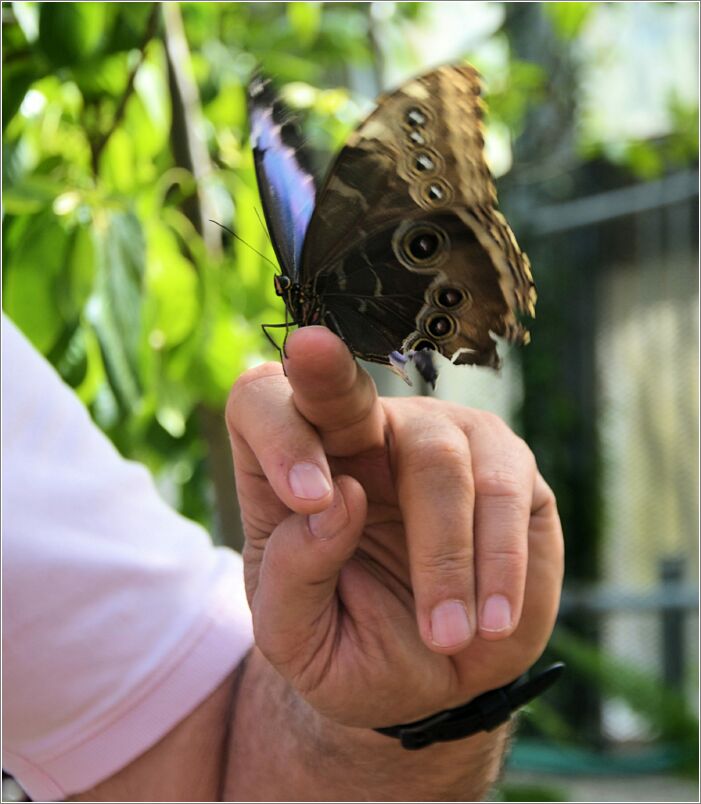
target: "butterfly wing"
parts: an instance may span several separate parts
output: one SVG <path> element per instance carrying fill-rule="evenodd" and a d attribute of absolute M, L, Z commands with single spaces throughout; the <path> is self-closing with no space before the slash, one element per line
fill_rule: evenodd
<path fill-rule="evenodd" d="M 378 107 L 354 132 L 336 160 L 320 192 L 307 230 L 300 272 L 322 303 L 321 319 L 344 338 L 356 355 L 378 362 L 389 363 L 391 351 L 432 347 L 458 363 L 499 364 L 491 333 L 525 343 L 527 335 L 516 316 L 534 312 L 535 291 L 527 257 L 520 250 L 508 225 L 496 208 L 496 192 L 483 155 L 482 110 L 479 76 L 472 67 L 442 67 L 379 99 Z"/>
<path fill-rule="evenodd" d="M 302 248 L 315 203 L 316 188 L 313 176 L 308 168 L 303 142 L 289 114 L 279 102 L 269 82 L 257 74 L 248 85 L 248 99 L 251 142 L 258 185 L 266 223 L 278 261 L 283 272 L 295 282 L 299 280 Z"/>

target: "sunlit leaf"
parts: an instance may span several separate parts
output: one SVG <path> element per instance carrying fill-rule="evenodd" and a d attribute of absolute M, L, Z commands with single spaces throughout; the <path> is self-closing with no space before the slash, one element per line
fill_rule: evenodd
<path fill-rule="evenodd" d="M 489 119 L 495 119 L 506 125 L 511 131 L 512 136 L 516 137 L 521 131 L 527 110 L 537 102 L 541 97 L 546 78 L 545 72 L 541 66 L 527 61 L 513 59 L 509 64 L 508 80 L 490 90 L 486 97 Z"/>
<path fill-rule="evenodd" d="M 287 16 L 291 27 L 301 45 L 307 46 L 313 43 L 319 33 L 322 11 L 322 3 L 318 2 L 291 2 L 287 4 Z"/>
<path fill-rule="evenodd" d="M 50 206 L 61 193 L 63 187 L 56 182 L 44 176 L 38 175 L 29 176 L 14 184 L 5 188 L 3 195 L 3 205 L 6 213 L 19 215 L 24 214 L 33 214 Z"/>
<path fill-rule="evenodd" d="M 244 87 L 238 83 L 227 83 L 221 87 L 215 99 L 208 104 L 205 110 L 208 118 L 216 125 L 239 132 L 243 132 L 247 124 L 247 118 L 245 94 Z"/>
<path fill-rule="evenodd" d="M 664 164 L 661 152 L 651 144 L 643 141 L 640 141 L 632 143 L 627 147 L 625 161 L 635 174 L 646 179 L 651 179 L 660 176 L 664 168 Z"/>
<path fill-rule="evenodd" d="M 33 2 L 12 2 L 12 9 L 19 25 L 28 43 L 34 43 L 38 37 L 39 27 L 39 11 L 38 4 Z"/>
<path fill-rule="evenodd" d="M 215 407 L 222 407 L 235 380 L 247 366 L 247 356 L 254 351 L 257 344 L 258 336 L 245 319 L 232 317 L 226 310 L 221 310 L 213 325 L 209 327 L 208 335 L 204 343 L 200 367 L 198 375 L 202 380 L 202 400 Z"/>
<path fill-rule="evenodd" d="M 596 3 L 588 2 L 555 2 L 542 4 L 543 10 L 550 18 L 557 33 L 565 39 L 572 39 L 577 36 L 593 9 Z"/>
<path fill-rule="evenodd" d="M 86 364 L 84 378 L 80 384 L 75 390 L 82 402 L 87 405 L 92 404 L 96 397 L 100 388 L 104 386 L 106 378 L 103 359 L 98 340 L 93 330 L 85 324 L 81 328 Z"/>
<path fill-rule="evenodd" d="M 3 308 L 40 351 L 46 354 L 52 348 L 64 325 L 56 298 L 56 292 L 61 279 L 68 242 L 67 234 L 50 212 L 46 211 L 33 217 L 14 248 L 7 254 L 3 274 Z"/>
<path fill-rule="evenodd" d="M 139 115 L 148 119 L 152 125 L 154 141 L 151 149 L 155 152 L 158 147 L 162 148 L 166 145 L 170 124 L 170 106 L 163 66 L 157 65 L 147 60 L 138 70 L 135 77 L 134 88 L 142 104 L 139 110 Z"/>
<path fill-rule="evenodd" d="M 158 401 L 156 411 L 156 419 L 163 429 L 174 438 L 180 438 L 184 435 L 188 418 L 192 411 L 194 404 L 193 395 L 187 390 L 183 384 L 170 382 L 163 376 L 158 383 L 157 393 Z"/>
<path fill-rule="evenodd" d="M 21 61 L 3 67 L 2 117 L 2 125 L 4 131 L 24 100 L 26 94 L 33 82 L 41 76 L 38 66 L 31 61 Z"/>
<path fill-rule="evenodd" d="M 110 188 L 117 192 L 127 194 L 134 189 L 135 179 L 135 143 L 124 128 L 118 127 L 112 134 L 103 152 L 100 164 L 102 177 Z"/>
<path fill-rule="evenodd" d="M 126 88 L 129 63 L 127 53 L 118 53 L 101 59 L 97 63 L 83 62 L 77 63 L 71 70 L 72 76 L 86 99 L 97 102 L 103 102 L 110 97 L 117 98 L 121 97 Z"/>
<path fill-rule="evenodd" d="M 71 237 L 67 259 L 67 299 L 70 306 L 66 311 L 68 315 L 77 317 L 84 308 L 93 290 L 96 272 L 95 244 L 91 228 L 87 226 L 76 226 Z"/>
<path fill-rule="evenodd" d="M 147 237 L 148 263 L 146 278 L 147 294 L 146 298 L 147 310 L 146 317 L 149 331 L 157 330 L 161 335 L 160 348 L 167 348 L 178 344 L 191 332 L 196 322 L 199 311 L 197 279 L 193 266 L 182 254 L 175 238 L 166 227 L 158 223 L 154 223 L 148 227 Z"/>

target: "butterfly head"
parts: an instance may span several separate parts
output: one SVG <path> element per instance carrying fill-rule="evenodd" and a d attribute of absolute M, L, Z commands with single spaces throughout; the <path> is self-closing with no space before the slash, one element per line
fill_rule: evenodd
<path fill-rule="evenodd" d="M 295 324 L 302 326 L 306 326 L 319 323 L 321 314 L 319 302 L 319 298 L 297 283 L 284 273 L 274 277 L 274 286 L 276 294 L 283 299 L 288 310 Z"/>
<path fill-rule="evenodd" d="M 276 295 L 280 297 L 285 298 L 290 292 L 292 286 L 292 282 L 289 276 L 282 274 L 274 276 L 274 284 Z"/>

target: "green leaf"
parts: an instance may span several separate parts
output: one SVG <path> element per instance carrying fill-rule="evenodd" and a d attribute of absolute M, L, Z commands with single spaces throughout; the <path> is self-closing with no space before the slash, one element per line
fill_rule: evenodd
<path fill-rule="evenodd" d="M 150 122 L 152 143 L 149 148 L 154 155 L 167 145 L 167 138 L 170 130 L 171 116 L 168 89 L 164 64 L 154 64 L 147 60 L 136 73 L 134 86 L 136 94 L 141 102 L 141 106 L 132 105 L 132 109 L 138 110 L 139 119 Z M 139 131 L 139 141 L 143 135 L 143 131 Z M 164 60 L 159 57 L 159 63 Z"/>
<path fill-rule="evenodd" d="M 25 332 L 37 349 L 44 354 L 48 354 L 62 331 L 64 323 L 57 300 L 57 293 L 65 267 L 65 257 L 68 241 L 66 233 L 49 210 L 35 216 L 25 227 L 14 249 L 9 250 L 4 268 L 3 307 L 20 329 Z"/>
<path fill-rule="evenodd" d="M 226 130 L 232 129 L 240 135 L 245 130 L 247 123 L 246 98 L 243 86 L 238 83 L 227 83 L 221 87 L 215 99 L 208 104 L 206 108 L 207 117 L 216 125 L 220 126 Z"/>
<path fill-rule="evenodd" d="M 140 223 L 134 214 L 124 212 L 111 214 L 103 211 L 96 218 L 94 246 L 97 264 L 97 273 L 95 290 L 88 303 L 86 313 L 98 337 L 111 386 L 122 408 L 131 411 L 138 405 L 140 391 L 138 372 L 138 352 L 141 330 L 141 296 L 145 265 L 145 247 Z"/>
<path fill-rule="evenodd" d="M 322 4 L 319 2 L 290 2 L 287 6 L 287 16 L 290 26 L 295 34 L 299 44 L 305 47 L 311 45 L 317 37 L 320 29 L 322 12 Z"/>
<path fill-rule="evenodd" d="M 27 42 L 31 43 L 35 42 L 38 36 L 39 17 L 37 4 L 28 2 L 12 2 L 12 9 L 18 24 L 25 36 Z"/>
<path fill-rule="evenodd" d="M 105 51 L 109 53 L 129 50 L 139 47 L 143 40 L 147 24 L 153 8 L 153 3 L 133 2 L 109 4 L 114 15 L 105 45 Z"/>
<path fill-rule="evenodd" d="M 128 56 L 124 53 L 118 53 L 111 56 L 91 62 L 83 62 L 74 66 L 71 72 L 75 81 L 86 100 L 98 103 L 104 102 L 107 96 L 114 98 L 120 97 L 124 91 L 128 73 Z"/>
<path fill-rule="evenodd" d="M 661 152 L 652 144 L 641 140 L 629 144 L 626 150 L 625 161 L 635 174 L 644 179 L 649 180 L 659 177 L 663 173 L 664 167 L 664 163 Z"/>
<path fill-rule="evenodd" d="M 546 3 L 542 6 L 545 12 L 550 18 L 556 32 L 563 38 L 569 40 L 577 36 L 592 11 L 595 4 L 591 2 L 556 2 L 552 3 Z"/>
<path fill-rule="evenodd" d="M 489 118 L 500 121 L 510 129 L 512 136 L 517 136 L 521 131 L 527 110 L 542 97 L 546 77 L 545 72 L 541 66 L 532 62 L 516 59 L 512 59 L 509 64 L 508 81 L 502 82 L 487 94 L 486 100 Z"/>
<path fill-rule="evenodd" d="M 55 67 L 74 65 L 88 60 L 96 56 L 106 32 L 107 23 L 111 14 L 107 3 L 97 2 L 77 2 L 73 3 L 63 2 L 45 2 L 40 4 L 39 31 L 39 46 Z"/>
<path fill-rule="evenodd" d="M 223 408 L 230 389 L 237 378 L 256 358 L 261 359 L 259 351 L 261 345 L 258 329 L 241 316 L 232 316 L 229 307 L 219 298 L 202 319 L 200 329 L 196 336 L 186 342 L 170 359 L 169 374 L 171 380 L 180 382 L 189 389 L 194 399 L 218 409 Z"/>
<path fill-rule="evenodd" d="M 83 341 L 83 347 L 86 364 L 84 377 L 79 386 L 75 388 L 76 393 L 84 404 L 89 405 L 94 402 L 100 390 L 105 385 L 105 370 L 98 338 L 95 332 L 84 322 L 80 330 Z"/>
<path fill-rule="evenodd" d="M 96 272 L 96 260 L 94 239 L 90 226 L 78 226 L 73 230 L 70 242 L 67 264 L 68 280 L 66 298 L 66 315 L 78 317 L 84 308 L 93 290 Z"/>
<path fill-rule="evenodd" d="M 579 674 L 597 684 L 605 694 L 623 700 L 637 712 L 648 720 L 651 725 L 660 731 L 665 739 L 679 741 L 689 749 L 689 757 L 698 756 L 698 717 L 688 704 L 680 691 L 668 687 L 660 680 L 631 663 L 609 655 L 560 625 L 551 639 L 552 649 L 567 662 L 571 671 Z M 680 761 L 684 759 L 680 754 Z"/>
<path fill-rule="evenodd" d="M 193 409 L 194 403 L 192 395 L 188 392 L 182 384 L 167 381 L 163 377 L 158 386 L 158 404 L 156 412 L 156 418 L 158 422 L 168 434 L 175 438 L 180 438 L 184 435 L 188 418 Z"/>
<path fill-rule="evenodd" d="M 235 379 L 247 368 L 247 359 L 256 352 L 258 335 L 244 318 L 233 319 L 227 309 L 222 309 L 216 319 L 213 326 L 209 327 L 208 335 L 204 345 L 201 377 L 203 381 L 201 396 L 202 401 L 216 408 L 222 408 Z"/>
<path fill-rule="evenodd" d="M 150 341 L 157 342 L 159 348 L 170 348 L 180 343 L 189 335 L 196 323 L 200 308 L 198 297 L 198 285 L 196 273 L 192 265 L 182 254 L 176 239 L 166 226 L 154 221 L 147 230 L 148 265 L 146 274 L 147 304 L 145 315 Z"/>
<path fill-rule="evenodd" d="M 3 203 L 5 213 L 14 215 L 35 214 L 50 206 L 55 199 L 61 194 L 64 189 L 62 185 L 45 176 L 37 175 L 31 175 L 14 184 L 6 186 L 3 192 Z"/>
<path fill-rule="evenodd" d="M 118 127 L 111 135 L 100 159 L 100 173 L 106 184 L 113 191 L 127 195 L 134 189 L 135 179 L 135 156 L 134 152 L 135 144 L 130 135 L 124 128 Z"/>
<path fill-rule="evenodd" d="M 34 81 L 41 77 L 39 66 L 33 61 L 22 60 L 3 67 L 2 118 L 3 132 L 20 107 L 25 96 Z"/>

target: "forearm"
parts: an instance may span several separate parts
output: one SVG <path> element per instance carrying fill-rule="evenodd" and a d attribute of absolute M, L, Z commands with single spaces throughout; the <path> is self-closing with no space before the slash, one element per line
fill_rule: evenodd
<path fill-rule="evenodd" d="M 483 799 L 498 776 L 506 748 L 509 726 L 505 726 L 489 734 L 482 733 L 461 741 L 433 746 L 417 752 L 405 751 L 397 741 L 367 729 L 354 729 L 336 724 L 320 716 L 293 691 L 258 651 L 254 650 L 249 657 L 235 696 L 223 799 L 231 801 L 305 801 L 326 800 L 349 801 L 377 800 L 398 801 L 427 800 L 467 801 Z"/>
<path fill-rule="evenodd" d="M 220 801 L 228 723 L 234 679 L 231 675 L 219 688 L 160 741 L 150 749 L 113 776 L 93 788 L 71 798 L 72 801 Z"/>

